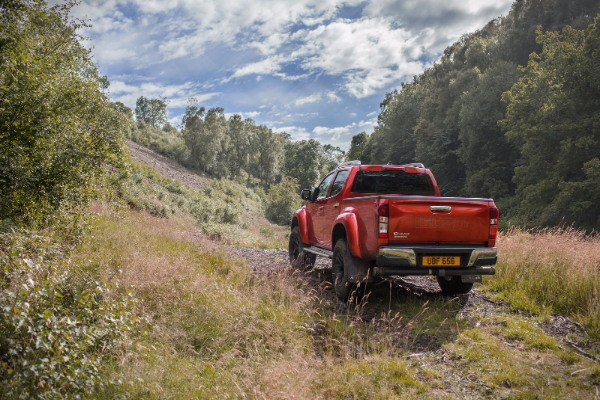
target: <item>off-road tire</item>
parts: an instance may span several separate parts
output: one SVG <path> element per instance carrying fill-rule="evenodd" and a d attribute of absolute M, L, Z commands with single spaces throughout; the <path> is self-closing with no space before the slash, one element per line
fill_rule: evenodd
<path fill-rule="evenodd" d="M 461 281 L 461 276 L 453 276 L 448 280 L 444 277 L 437 277 L 437 280 L 440 287 L 443 295 L 448 296 L 458 295 L 463 294 L 468 294 L 472 289 L 474 283 L 466 283 Z"/>
<path fill-rule="evenodd" d="M 316 255 L 309 253 L 304 250 L 306 246 L 302 241 L 299 227 L 295 226 L 290 233 L 288 250 L 290 263 L 293 267 L 302 270 L 307 270 L 313 268 L 316 260 Z"/>
<path fill-rule="evenodd" d="M 352 266 L 354 261 L 353 257 L 350 253 L 345 238 L 340 238 L 336 243 L 333 251 L 332 264 L 332 275 L 335 291 L 338 299 L 344 302 L 347 301 L 355 285 L 348 281 L 348 277 L 349 271 L 353 270 Z"/>

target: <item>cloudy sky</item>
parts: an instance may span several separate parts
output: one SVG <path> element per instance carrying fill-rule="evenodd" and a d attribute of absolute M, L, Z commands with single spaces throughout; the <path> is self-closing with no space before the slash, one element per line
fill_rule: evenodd
<path fill-rule="evenodd" d="M 375 1 L 301 0 L 264 1 L 250 0 L 84 0 L 74 10 L 74 16 L 87 18 L 93 26 L 81 32 L 92 40 L 86 44 L 93 47 L 93 54 L 102 74 L 107 75 L 111 83 L 110 91 L 113 99 L 134 108 L 138 96 L 153 98 L 163 96 L 169 99 L 169 119 L 174 126 L 179 125 L 188 99 L 195 96 L 206 108 L 223 107 L 227 115 L 239 113 L 279 132 L 286 131 L 295 139 L 312 138 L 347 149 L 353 135 L 362 131 L 372 132 L 381 102 L 385 94 L 430 66 L 438 59 L 445 47 L 459 39 L 461 35 L 479 29 L 492 19 L 508 13 L 513 0 L 379 0 Z"/>

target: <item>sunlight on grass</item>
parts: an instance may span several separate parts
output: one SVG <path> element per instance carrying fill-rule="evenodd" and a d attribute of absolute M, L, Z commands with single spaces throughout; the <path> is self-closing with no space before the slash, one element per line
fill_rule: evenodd
<path fill-rule="evenodd" d="M 556 313 L 573 317 L 586 326 L 589 334 L 596 338 L 600 338 L 600 256 L 600 236 L 587 236 L 582 232 L 571 229 L 553 229 L 530 231 L 511 230 L 498 240 L 499 258 L 496 275 L 485 280 L 484 288 L 500 293 L 502 297 L 509 302 L 512 309 L 524 311 L 539 315 L 546 315 Z"/>

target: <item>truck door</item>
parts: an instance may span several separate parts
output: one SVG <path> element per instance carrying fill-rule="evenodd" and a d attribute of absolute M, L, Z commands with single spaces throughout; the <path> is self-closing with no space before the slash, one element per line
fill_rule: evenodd
<path fill-rule="evenodd" d="M 339 214 L 342 194 L 341 194 L 345 181 L 349 174 L 349 170 L 340 170 L 337 174 L 331 186 L 331 190 L 328 197 L 323 200 L 323 214 L 319 221 L 319 227 L 315 230 L 319 232 L 319 246 L 329 249 L 333 249 L 334 244 L 331 242 L 333 223 Z"/>
<path fill-rule="evenodd" d="M 320 242 L 322 238 L 322 233 L 318 230 L 322 229 L 322 224 L 321 220 L 323 217 L 326 200 L 334 175 L 334 171 L 326 176 L 313 193 L 313 201 L 307 203 L 306 207 L 313 226 L 314 238 L 312 238 L 311 244 L 320 246 Z"/>

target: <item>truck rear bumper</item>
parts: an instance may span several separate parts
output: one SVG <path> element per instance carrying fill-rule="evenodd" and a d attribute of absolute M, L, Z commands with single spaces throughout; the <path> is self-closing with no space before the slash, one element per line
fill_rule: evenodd
<path fill-rule="evenodd" d="M 497 261 L 497 248 L 456 246 L 413 246 L 409 247 L 391 246 L 389 247 L 381 247 L 376 259 L 377 266 L 374 271 L 374 276 L 401 275 L 428 275 L 445 276 L 468 275 L 494 275 L 496 269 L 492 267 Z M 460 266 L 452 267 L 437 267 L 421 266 L 422 255 L 457 255 L 461 257 Z"/>
<path fill-rule="evenodd" d="M 407 268 L 385 267 L 374 267 L 373 272 L 373 277 L 382 277 L 394 275 L 395 276 L 416 276 L 420 275 L 447 276 L 478 275 L 495 275 L 495 267 L 482 267 L 460 268 L 427 268 L 423 267 L 417 268 Z"/>

